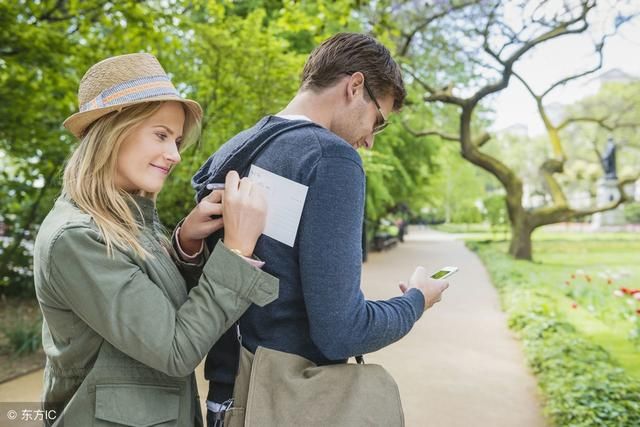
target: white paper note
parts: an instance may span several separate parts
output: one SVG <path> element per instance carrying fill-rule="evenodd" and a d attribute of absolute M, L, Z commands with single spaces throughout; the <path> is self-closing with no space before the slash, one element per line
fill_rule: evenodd
<path fill-rule="evenodd" d="M 308 189 L 308 186 L 303 185 L 256 166 L 252 165 L 249 172 L 249 178 L 264 189 L 267 201 L 268 209 L 264 234 L 289 246 L 293 247 L 302 213 Z"/>

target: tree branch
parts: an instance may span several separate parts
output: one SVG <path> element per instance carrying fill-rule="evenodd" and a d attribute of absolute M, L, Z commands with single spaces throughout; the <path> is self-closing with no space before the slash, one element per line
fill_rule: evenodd
<path fill-rule="evenodd" d="M 578 73 L 564 78 L 554 83 L 541 94 L 540 97 L 543 98 L 557 87 L 564 85 L 569 82 L 586 76 L 594 73 L 602 68 L 603 64 L 603 50 L 605 39 L 610 35 L 605 35 L 600 42 L 596 47 L 596 51 L 598 55 L 598 63 L 592 68 L 581 73 Z"/>
<path fill-rule="evenodd" d="M 616 129 L 627 128 L 636 128 L 640 127 L 640 123 L 614 123 L 608 124 L 607 121 L 608 117 L 600 117 L 602 118 L 583 116 L 578 117 L 573 117 L 565 119 L 558 127 L 559 131 L 570 124 L 578 122 L 585 122 L 594 123 L 603 128 L 607 130 L 612 131 Z"/>
<path fill-rule="evenodd" d="M 500 81 L 496 83 L 487 85 L 480 89 L 466 101 L 473 105 L 477 104 L 480 100 L 489 95 L 499 91 L 507 87 L 510 77 L 513 72 L 513 66 L 515 62 L 530 50 L 540 44 L 553 39 L 570 34 L 578 34 L 583 32 L 589 27 L 586 18 L 589 11 L 595 7 L 595 2 L 592 0 L 585 0 L 582 5 L 582 11 L 580 15 L 575 18 L 558 25 L 535 38 L 527 42 L 509 57 L 504 60 L 489 47 L 489 27 L 492 19 L 489 19 L 485 28 L 483 47 L 485 51 L 504 67 Z M 580 21 L 582 24 L 575 28 L 571 28 Z"/>
<path fill-rule="evenodd" d="M 491 138 L 490 134 L 486 132 L 484 132 L 478 137 L 472 141 L 473 145 L 474 145 L 479 148 L 485 145 Z"/>
<path fill-rule="evenodd" d="M 443 17 L 454 11 L 462 9 L 472 5 L 480 3 L 481 0 L 475 0 L 473 1 L 465 2 L 458 5 L 452 5 L 448 8 L 446 8 L 442 11 L 427 17 L 414 28 L 410 31 L 401 33 L 404 39 L 404 43 L 398 52 L 400 56 L 405 56 L 409 50 L 411 44 L 416 34 L 423 30 L 434 21 Z"/>
<path fill-rule="evenodd" d="M 564 160 L 566 157 L 562 146 L 559 134 L 559 128 L 552 123 L 551 119 L 547 113 L 542 101 L 542 96 L 536 94 L 530 86 L 520 74 L 514 71 L 513 74 L 525 87 L 534 99 L 540 116 L 544 124 L 549 137 L 549 139 L 555 154 L 558 160 Z"/>
<path fill-rule="evenodd" d="M 577 218 L 611 210 L 630 200 L 624 189 L 625 186 L 640 179 L 640 173 L 634 176 L 627 177 L 618 181 L 617 186 L 620 196 L 617 200 L 611 202 L 601 206 L 596 206 L 584 209 L 572 209 L 567 206 L 555 206 L 540 208 L 535 210 L 530 213 L 531 217 L 531 222 L 536 228 L 540 226 L 559 222 L 574 218 Z"/>
<path fill-rule="evenodd" d="M 402 121 L 403 126 L 409 133 L 415 137 L 419 138 L 429 136 L 437 136 L 444 140 L 459 142 L 461 137 L 457 136 L 448 134 L 433 130 L 423 131 L 416 131 L 410 128 L 406 121 Z"/>
<path fill-rule="evenodd" d="M 551 159 L 547 159 L 540 168 L 540 171 L 544 178 L 555 206 L 560 207 L 567 207 L 568 205 L 567 199 L 564 191 L 554 176 L 554 174 L 564 172 L 564 160 Z"/>
<path fill-rule="evenodd" d="M 457 105 L 461 107 L 465 106 L 466 102 L 463 98 L 457 97 L 452 94 L 450 90 L 445 91 L 441 91 L 434 93 L 430 95 L 427 95 L 423 98 L 425 102 L 442 102 Z"/>
<path fill-rule="evenodd" d="M 412 71 L 409 67 L 405 66 L 403 66 L 403 70 L 410 74 L 413 79 L 428 92 L 432 94 L 436 91 L 430 86 L 430 85 L 425 82 Z"/>

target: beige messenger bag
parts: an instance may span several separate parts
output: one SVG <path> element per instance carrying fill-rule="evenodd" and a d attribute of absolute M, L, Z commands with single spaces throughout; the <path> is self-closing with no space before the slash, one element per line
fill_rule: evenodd
<path fill-rule="evenodd" d="M 347 427 L 362 426 L 383 426 L 387 427 L 404 426 L 404 419 L 398 387 L 389 373 L 379 365 L 362 363 L 319 366 L 300 356 L 258 346 L 255 355 L 240 345 L 240 360 L 233 395 L 234 405 L 226 411 L 224 422 L 225 427 L 343 426 Z"/>

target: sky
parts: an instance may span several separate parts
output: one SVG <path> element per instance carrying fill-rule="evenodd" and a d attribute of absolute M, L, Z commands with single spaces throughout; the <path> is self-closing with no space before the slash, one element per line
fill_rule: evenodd
<path fill-rule="evenodd" d="M 540 93 L 553 82 L 567 75 L 572 71 L 587 70 L 597 63 L 597 58 L 593 52 L 593 44 L 589 36 L 568 36 L 550 42 L 523 58 L 515 69 L 522 74 L 536 92 Z M 608 39 L 604 49 L 604 60 L 602 69 L 594 74 L 576 82 L 554 90 L 545 99 L 545 104 L 558 102 L 564 104 L 573 102 L 591 94 L 597 90 L 597 84 L 589 81 L 603 73 L 613 69 L 619 69 L 632 76 L 640 78 L 640 17 L 622 26 L 618 34 Z M 496 97 L 494 106 L 496 111 L 495 122 L 491 129 L 497 131 L 518 124 L 526 124 L 530 136 L 541 134 L 544 129 L 531 96 L 517 79 L 512 78 L 508 87 Z"/>

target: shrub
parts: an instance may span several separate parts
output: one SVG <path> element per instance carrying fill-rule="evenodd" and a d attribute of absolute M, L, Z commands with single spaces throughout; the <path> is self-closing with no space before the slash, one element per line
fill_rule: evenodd
<path fill-rule="evenodd" d="M 3 331 L 4 335 L 7 337 L 11 351 L 16 355 L 19 356 L 30 354 L 38 350 L 41 346 L 41 321 L 39 318 L 37 321 L 31 324 L 21 320 L 14 324 L 5 328 Z"/>

